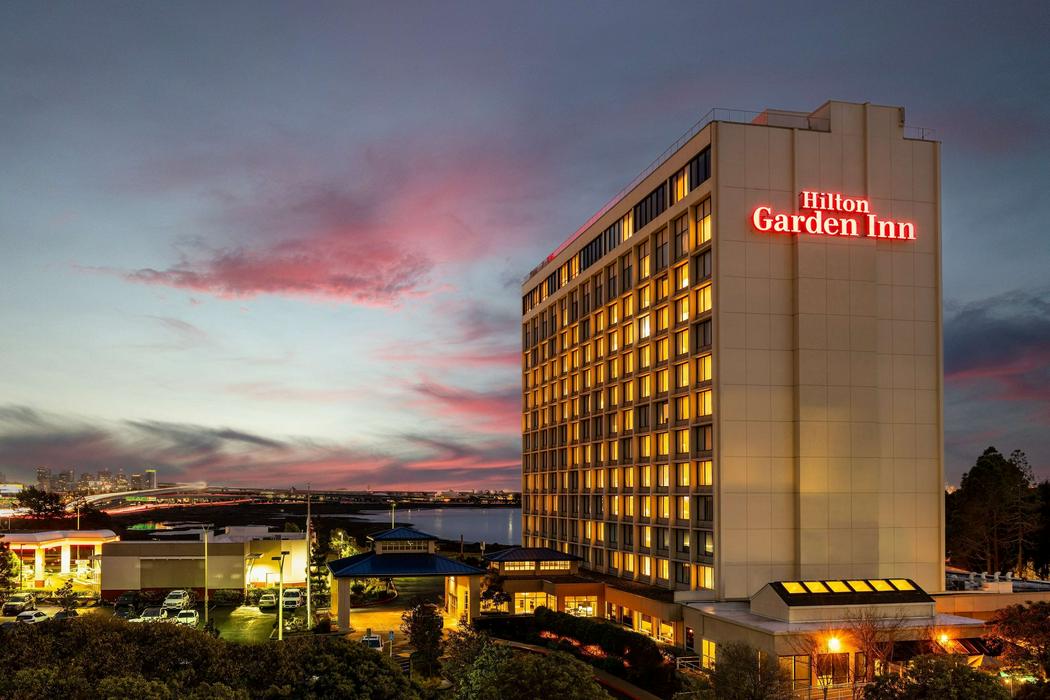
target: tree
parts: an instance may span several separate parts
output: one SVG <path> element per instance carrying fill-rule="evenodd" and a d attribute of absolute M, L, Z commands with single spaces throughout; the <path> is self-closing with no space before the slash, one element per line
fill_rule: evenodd
<path fill-rule="evenodd" d="M 4 536 L 0 535 L 0 600 L 5 599 L 8 594 L 16 587 L 19 569 L 19 563 L 16 555 L 10 551 L 10 545 L 2 540 Z"/>
<path fill-rule="evenodd" d="M 443 620 L 435 606 L 431 604 L 421 603 L 406 611 L 402 615 L 401 631 L 407 635 L 411 644 L 416 649 L 416 657 L 428 674 L 433 672 L 437 665 L 442 649 L 442 636 Z"/>
<path fill-rule="evenodd" d="M 589 666 L 564 653 L 554 652 L 545 655 L 530 653 L 517 653 L 502 645 L 491 644 L 485 647 L 460 678 L 456 690 L 456 700 L 487 700 L 495 698 L 502 700 L 533 700 L 539 696 L 564 700 L 609 700 L 610 696 L 598 685 Z"/>
<path fill-rule="evenodd" d="M 460 620 L 459 627 L 449 633 L 445 643 L 446 656 L 442 662 L 443 674 L 455 683 L 466 671 L 480 655 L 482 651 L 493 644 L 492 638 L 488 635 L 475 629 L 467 623 L 465 614 Z"/>
<path fill-rule="evenodd" d="M 1006 643 L 999 659 L 1009 668 L 1020 670 L 1031 674 L 1044 681 L 1050 680 L 1050 601 L 1038 601 L 1025 604 L 1013 605 L 1000 609 L 990 621 L 993 636 Z"/>
<path fill-rule="evenodd" d="M 1034 517 L 1036 505 L 1032 473 L 1023 452 L 1015 451 L 1007 458 L 990 446 L 978 459 L 974 466 L 962 476 L 960 488 L 946 497 L 946 536 L 948 552 L 953 563 L 976 570 L 999 572 L 1009 568 L 1022 576 L 1026 568 L 1025 550 L 1030 549 L 1035 531 Z"/>
<path fill-rule="evenodd" d="M 1036 487 L 1037 517 L 1037 529 L 1033 534 L 1033 544 L 1030 550 L 1030 555 L 1034 572 L 1039 578 L 1045 579 L 1050 577 L 1050 481 L 1043 481 Z"/>
<path fill-rule="evenodd" d="M 45 491 L 29 485 L 19 492 L 17 499 L 17 507 L 27 509 L 31 517 L 40 518 L 53 517 L 65 514 L 65 509 L 60 494 Z"/>
<path fill-rule="evenodd" d="M 67 613 L 76 609 L 78 601 L 78 597 L 73 588 L 72 581 L 67 580 L 61 587 L 56 590 L 55 594 L 59 605 L 62 611 Z"/>
<path fill-rule="evenodd" d="M 789 698 L 791 694 L 791 680 L 787 674 L 780 666 L 776 658 L 767 654 L 759 654 L 757 650 L 745 643 L 733 642 L 722 646 L 719 650 L 717 660 L 710 674 L 710 678 L 715 697 L 721 700 L 777 700 Z"/>
<path fill-rule="evenodd" d="M 119 619 L 87 614 L 59 625 L 19 625 L 3 632 L 0 657 L 0 699 L 61 698 L 65 700 L 93 700 L 97 698 L 187 698 L 191 700 L 245 700 L 249 698 L 368 698 L 372 700 L 418 700 L 418 690 L 390 659 L 343 637 L 306 635 L 289 639 L 281 644 L 241 645 L 216 639 L 199 630 L 173 625 L 131 625 Z"/>
<path fill-rule="evenodd" d="M 484 578 L 480 595 L 480 600 L 488 603 L 495 607 L 497 611 L 503 610 L 513 599 L 512 595 L 504 590 L 504 584 L 505 578 L 497 574 L 491 570 Z"/>
<path fill-rule="evenodd" d="M 863 696 L 865 700 L 1008 700 L 1009 694 L 1005 687 L 994 677 L 969 666 L 964 658 L 954 655 L 926 655 L 913 658 L 902 675 L 879 676 L 874 682 L 866 687 Z"/>
<path fill-rule="evenodd" d="M 902 614 L 891 616 L 883 616 L 869 609 L 864 609 L 856 613 L 847 615 L 845 627 L 858 652 L 864 654 L 865 664 L 855 672 L 854 684 L 869 682 L 877 673 L 882 672 L 888 663 L 892 661 L 894 645 L 899 638 L 904 625 L 904 618 Z"/>

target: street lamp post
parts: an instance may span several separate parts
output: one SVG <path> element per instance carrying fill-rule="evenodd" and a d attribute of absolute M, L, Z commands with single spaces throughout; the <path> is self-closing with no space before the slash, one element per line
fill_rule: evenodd
<path fill-rule="evenodd" d="M 311 629 L 313 625 L 312 613 L 311 590 L 312 551 L 311 528 L 311 498 L 310 483 L 307 486 L 307 505 L 306 528 L 306 623 L 307 629 Z"/>
<path fill-rule="evenodd" d="M 204 595 L 204 619 L 206 628 L 209 620 L 209 597 L 208 576 L 209 572 L 208 561 L 208 526 L 205 526 L 203 531 L 204 553 L 204 585 L 203 589 Z"/>
<path fill-rule="evenodd" d="M 280 556 L 272 557 L 272 560 L 279 563 L 279 583 L 278 606 L 278 641 L 283 641 L 283 566 L 285 557 L 289 554 L 289 551 L 281 551 Z"/>

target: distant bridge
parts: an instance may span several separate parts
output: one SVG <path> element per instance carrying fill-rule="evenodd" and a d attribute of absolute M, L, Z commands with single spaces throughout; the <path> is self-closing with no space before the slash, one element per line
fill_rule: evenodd
<path fill-rule="evenodd" d="M 76 499 L 66 506 L 67 511 L 75 511 L 78 505 L 92 505 L 112 500 L 133 497 L 143 497 L 154 496 L 191 491 L 198 492 L 207 489 L 207 482 L 193 482 L 169 487 L 145 489 L 89 495 L 80 499 Z"/>

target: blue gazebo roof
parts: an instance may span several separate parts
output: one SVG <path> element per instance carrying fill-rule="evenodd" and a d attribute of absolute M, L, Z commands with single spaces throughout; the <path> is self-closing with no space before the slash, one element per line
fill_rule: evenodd
<path fill-rule="evenodd" d="M 382 531 L 368 535 L 367 539 L 374 541 L 418 540 L 437 540 L 437 537 L 408 527 L 395 527 L 395 528 Z"/>
<path fill-rule="evenodd" d="M 426 553 L 399 553 L 379 554 L 368 552 L 333 561 L 326 564 L 335 578 L 386 578 L 420 576 L 480 575 L 486 572 L 474 567 L 434 554 Z"/>
<path fill-rule="evenodd" d="M 583 561 L 580 557 L 544 547 L 513 547 L 484 555 L 485 560 L 496 562 L 542 561 Z"/>

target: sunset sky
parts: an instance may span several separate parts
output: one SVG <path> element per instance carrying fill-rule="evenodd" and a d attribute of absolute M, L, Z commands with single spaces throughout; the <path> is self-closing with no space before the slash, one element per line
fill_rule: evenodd
<path fill-rule="evenodd" d="M 24 480 L 37 465 L 82 470 L 159 467 L 161 480 L 351 488 L 519 488 L 519 285 L 525 273 L 710 108 L 811 110 L 831 98 L 906 106 L 908 124 L 936 128 L 942 149 L 947 478 L 953 482 L 986 446 L 1025 449 L 1040 478 L 1050 478 L 1050 57 L 1045 38 L 1050 15 L 1046 2 L 822 4 L 578 3 L 55 3 L 7 2 L 0 9 L 0 472 Z"/>

